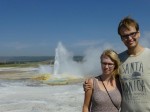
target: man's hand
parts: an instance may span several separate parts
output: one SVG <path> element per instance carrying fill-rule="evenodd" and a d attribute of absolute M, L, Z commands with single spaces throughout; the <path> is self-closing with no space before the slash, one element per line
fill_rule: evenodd
<path fill-rule="evenodd" d="M 84 83 L 83 82 L 83 87 L 84 91 L 88 91 L 88 90 L 92 89 L 92 85 L 89 83 L 89 79 L 86 79 Z"/>

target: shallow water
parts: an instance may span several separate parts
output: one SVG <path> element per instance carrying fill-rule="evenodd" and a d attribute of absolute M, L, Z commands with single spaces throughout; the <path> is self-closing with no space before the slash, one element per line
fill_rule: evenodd
<path fill-rule="evenodd" d="M 72 112 L 81 112 L 83 102 L 84 94 L 82 86 L 82 83 L 78 83 L 66 85 L 58 85 L 52 86 L 45 84 L 42 83 L 38 81 L 35 81 L 28 79 L 30 76 L 29 74 L 33 75 L 34 74 L 30 72 L 34 69 L 28 70 L 27 68 L 28 74 L 26 74 L 21 72 L 17 73 L 17 76 L 13 71 L 13 74 L 10 73 L 8 74 L 1 72 L 0 77 L 0 112 Z M 0 71 L 6 71 L 4 70 L 0 69 L 2 70 Z M 35 68 L 34 71 L 35 73 Z"/>

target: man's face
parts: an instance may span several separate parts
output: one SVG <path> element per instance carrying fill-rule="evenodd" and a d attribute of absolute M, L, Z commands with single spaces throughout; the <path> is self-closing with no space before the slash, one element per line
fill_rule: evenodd
<path fill-rule="evenodd" d="M 120 31 L 121 35 L 121 38 L 123 42 L 126 46 L 129 50 L 130 49 L 136 47 L 138 44 L 139 38 L 140 36 L 140 32 L 138 31 L 136 31 L 135 27 L 130 26 L 129 29 L 128 31 L 128 29 L 123 27 L 123 29 L 122 27 Z"/>

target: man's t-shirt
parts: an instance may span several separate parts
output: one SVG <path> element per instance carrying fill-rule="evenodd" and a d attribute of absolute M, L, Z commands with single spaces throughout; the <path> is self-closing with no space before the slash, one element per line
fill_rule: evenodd
<path fill-rule="evenodd" d="M 123 95 L 122 104 L 122 108 L 121 112 L 150 112 L 150 49 L 146 48 L 144 48 L 144 49 L 142 52 L 135 56 L 129 56 L 127 53 L 127 51 L 125 51 L 120 54 L 119 55 L 121 61 L 120 70 L 120 79 L 122 90 L 122 97 Z"/>

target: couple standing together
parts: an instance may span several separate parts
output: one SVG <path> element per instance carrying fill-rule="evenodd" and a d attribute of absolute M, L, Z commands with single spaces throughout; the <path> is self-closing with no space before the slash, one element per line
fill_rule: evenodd
<path fill-rule="evenodd" d="M 91 78 L 85 81 L 84 86 L 85 95 L 84 100 L 82 112 L 120 112 L 118 111 L 125 112 L 150 112 L 150 61 L 149 63 L 150 57 L 150 49 L 146 48 L 145 48 L 139 44 L 140 32 L 139 28 L 139 24 L 133 19 L 129 17 L 124 17 L 120 22 L 118 28 L 118 33 L 120 36 L 122 41 L 127 48 L 127 50 L 123 52 L 118 55 L 115 51 L 109 49 L 104 51 L 100 57 L 101 66 L 102 70 L 102 74 L 96 77 Z"/>

